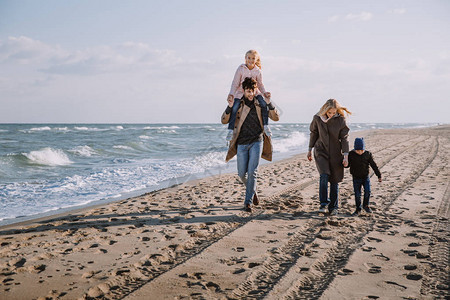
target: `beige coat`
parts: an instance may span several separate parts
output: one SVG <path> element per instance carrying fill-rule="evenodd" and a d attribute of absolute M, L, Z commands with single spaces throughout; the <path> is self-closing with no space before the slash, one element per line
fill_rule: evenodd
<path fill-rule="evenodd" d="M 229 149 L 227 153 L 226 162 L 233 158 L 237 153 L 237 139 L 239 135 L 242 126 L 247 116 L 250 111 L 249 107 L 245 105 L 243 100 L 241 100 L 241 104 L 237 112 L 235 125 L 233 133 L 233 137 L 230 143 Z M 271 162 L 272 158 L 272 147 L 271 138 L 266 135 L 266 133 L 263 133 L 263 148 L 261 157 Z M 275 121 L 279 121 L 279 113 L 276 108 L 273 110 L 269 110 L 269 118 Z M 262 128 L 263 128 L 263 124 L 261 112 L 261 108 L 258 101 L 254 100 L 255 101 L 256 111 Z M 225 111 L 222 115 L 221 120 L 222 124 L 228 124 L 231 114 L 226 114 Z"/>
<path fill-rule="evenodd" d="M 314 158 L 319 174 L 326 174 L 330 175 L 329 180 L 332 183 L 337 183 L 342 181 L 344 176 L 343 157 L 343 153 L 348 153 L 349 149 L 348 136 L 349 129 L 346 124 L 345 118 L 340 115 L 336 115 L 326 122 L 325 122 L 317 115 L 315 115 L 310 125 L 310 138 L 309 147 L 314 149 Z"/>

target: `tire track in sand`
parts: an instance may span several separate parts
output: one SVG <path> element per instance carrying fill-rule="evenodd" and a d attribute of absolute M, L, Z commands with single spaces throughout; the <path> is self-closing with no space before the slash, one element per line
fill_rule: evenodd
<path fill-rule="evenodd" d="M 285 246 L 280 247 L 279 252 L 276 257 L 269 258 L 264 265 L 249 276 L 247 281 L 242 284 L 230 294 L 229 299 L 240 299 L 244 298 L 253 299 L 260 299 L 267 295 L 276 285 L 284 274 L 286 274 L 303 252 L 307 252 L 308 248 L 305 244 L 311 245 L 319 237 L 317 229 L 324 223 L 317 220 L 310 220 L 302 232 L 294 235 Z M 286 291 L 285 297 L 289 299 L 310 299 L 319 297 L 332 281 L 340 269 L 344 266 L 355 249 L 361 244 L 362 240 L 373 227 L 374 223 L 373 219 L 368 226 L 369 230 L 356 230 L 353 228 L 337 239 L 335 245 L 328 249 L 326 253 L 318 258 L 306 272 L 302 273 L 299 280 Z M 396 187 L 386 199 L 393 199 L 382 204 L 384 212 L 402 192 L 419 177 L 433 159 L 436 157 L 438 146 L 436 139 L 431 142 L 430 151 L 426 152 L 432 154 L 421 165 L 419 170 L 413 171 L 402 184 Z M 413 143 L 410 146 L 389 156 L 379 165 L 382 167 L 409 150 L 415 147 L 418 143 Z M 277 263 L 281 258 L 287 259 L 282 264 Z M 424 141 L 430 138 L 424 138 L 420 141 Z M 274 299 L 280 297 L 279 293 Z M 325 222 L 333 222 L 331 219 Z M 332 225 L 342 225 L 332 223 Z M 303 232 L 307 232 L 306 236 Z"/>

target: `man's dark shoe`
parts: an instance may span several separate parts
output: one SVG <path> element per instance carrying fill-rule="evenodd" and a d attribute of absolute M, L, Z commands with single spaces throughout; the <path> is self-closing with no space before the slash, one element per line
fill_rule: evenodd
<path fill-rule="evenodd" d="M 253 203 L 255 206 L 259 205 L 259 200 L 257 195 L 255 191 L 253 198 Z"/>
<path fill-rule="evenodd" d="M 368 213 L 372 213 L 372 211 L 370 207 L 368 206 L 364 206 L 363 209 Z"/>
<path fill-rule="evenodd" d="M 247 212 L 252 212 L 252 209 L 250 204 L 245 204 L 244 206 L 244 210 Z"/>
<path fill-rule="evenodd" d="M 361 209 L 356 209 L 354 213 L 352 213 L 352 216 L 359 216 L 361 212 Z"/>

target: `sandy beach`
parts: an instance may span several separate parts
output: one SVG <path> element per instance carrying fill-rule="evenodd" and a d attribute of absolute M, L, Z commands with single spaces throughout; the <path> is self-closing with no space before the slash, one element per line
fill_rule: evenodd
<path fill-rule="evenodd" d="M 261 204 L 251 213 L 242 211 L 244 188 L 235 173 L 219 175 L 179 185 L 121 201 L 71 212 L 66 214 L 0 228 L 0 299 L 313 299 L 449 299 L 450 228 L 449 224 L 450 124 L 431 128 L 379 130 L 365 132 L 366 148 L 372 152 L 383 176 L 381 184 L 372 176 L 372 215 L 364 213 L 358 217 L 350 216 L 355 209 L 351 176 L 347 170 L 340 188 L 340 215 L 331 217 L 318 213 L 318 175 L 314 162 L 308 162 L 305 154 L 262 166 L 259 170 L 258 192 Z M 354 137 L 362 135 L 352 133 L 351 146 Z"/>

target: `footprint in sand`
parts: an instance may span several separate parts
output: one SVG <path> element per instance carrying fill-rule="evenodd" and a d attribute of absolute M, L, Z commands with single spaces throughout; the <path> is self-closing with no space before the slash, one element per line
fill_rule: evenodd
<path fill-rule="evenodd" d="M 373 255 L 385 261 L 390 261 L 390 258 L 386 256 L 382 253 L 378 254 Z"/>
<path fill-rule="evenodd" d="M 240 268 L 235 270 L 231 273 L 235 274 L 239 274 L 242 273 L 246 271 L 246 269 L 242 268 Z"/>
<path fill-rule="evenodd" d="M 247 268 L 253 268 L 260 265 L 260 263 L 252 262 L 248 263 L 246 265 Z"/>
<path fill-rule="evenodd" d="M 419 274 L 415 273 L 410 273 L 406 275 L 406 277 L 407 279 L 416 281 L 422 279 L 423 276 Z"/>
<path fill-rule="evenodd" d="M 373 264 L 371 263 L 365 263 L 364 265 L 368 268 L 368 272 L 373 274 L 380 273 L 382 272 L 381 267 Z"/>
<path fill-rule="evenodd" d="M 409 244 L 408 243 L 408 247 L 417 247 L 422 246 L 422 244 L 414 242 Z"/>
<path fill-rule="evenodd" d="M 371 237 L 367 237 L 368 242 L 369 241 L 382 242 L 382 239 Z"/>
<path fill-rule="evenodd" d="M 404 289 L 407 289 L 407 287 L 399 284 L 395 282 L 391 281 L 384 281 L 388 284 L 393 285 L 400 287 Z"/>
<path fill-rule="evenodd" d="M 404 268 L 406 270 L 416 270 L 417 268 L 417 266 L 415 265 L 405 265 Z"/>
<path fill-rule="evenodd" d="M 201 277 L 207 273 L 199 272 L 195 272 L 197 273 L 184 273 L 179 275 L 179 277 L 184 278 L 196 279 L 199 280 L 203 278 Z"/>

